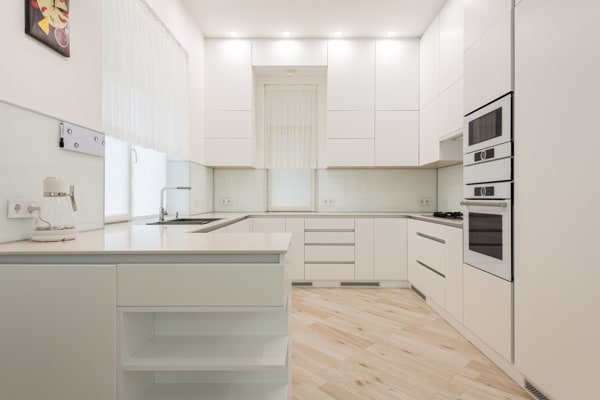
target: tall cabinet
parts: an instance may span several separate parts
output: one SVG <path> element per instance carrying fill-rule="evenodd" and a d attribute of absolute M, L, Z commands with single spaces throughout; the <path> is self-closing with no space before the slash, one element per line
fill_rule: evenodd
<path fill-rule="evenodd" d="M 250 167 L 254 165 L 254 113 L 253 100 L 254 96 L 251 42 L 246 40 L 231 40 L 215 39 L 205 41 L 205 153 L 207 165 L 212 166 L 227 166 Z"/>

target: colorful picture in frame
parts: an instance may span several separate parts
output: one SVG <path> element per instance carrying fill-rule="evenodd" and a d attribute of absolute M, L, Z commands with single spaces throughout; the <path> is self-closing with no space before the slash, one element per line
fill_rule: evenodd
<path fill-rule="evenodd" d="M 25 0 L 25 32 L 39 41 L 45 44 L 66 57 L 70 57 L 69 5 L 71 0 Z"/>

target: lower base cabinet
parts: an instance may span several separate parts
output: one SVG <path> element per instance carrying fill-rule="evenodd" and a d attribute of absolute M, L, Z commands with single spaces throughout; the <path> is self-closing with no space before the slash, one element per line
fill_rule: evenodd
<path fill-rule="evenodd" d="M 109 265 L 100 266 L 80 265 L 0 265 L 0 372 L 0 399 L 29 400 L 68 400 L 72 399 L 103 400 L 115 399 L 116 389 L 116 267 Z"/>
<path fill-rule="evenodd" d="M 464 325 L 505 359 L 511 362 L 513 361 L 513 321 L 512 314 L 513 284 L 495 276 L 468 265 L 464 263 Z"/>

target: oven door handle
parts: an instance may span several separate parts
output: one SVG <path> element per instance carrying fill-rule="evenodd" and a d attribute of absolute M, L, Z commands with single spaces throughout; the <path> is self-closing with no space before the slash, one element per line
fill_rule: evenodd
<path fill-rule="evenodd" d="M 462 201 L 461 200 L 460 205 L 467 206 L 474 206 L 493 207 L 497 207 L 506 208 L 508 205 L 508 203 L 504 201 L 499 202 L 489 201 Z"/>

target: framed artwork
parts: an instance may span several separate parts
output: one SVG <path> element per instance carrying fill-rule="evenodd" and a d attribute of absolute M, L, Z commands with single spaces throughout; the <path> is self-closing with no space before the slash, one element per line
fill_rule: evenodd
<path fill-rule="evenodd" d="M 69 8 L 70 0 L 25 0 L 25 32 L 34 38 L 48 46 L 66 57 L 70 56 Z"/>

